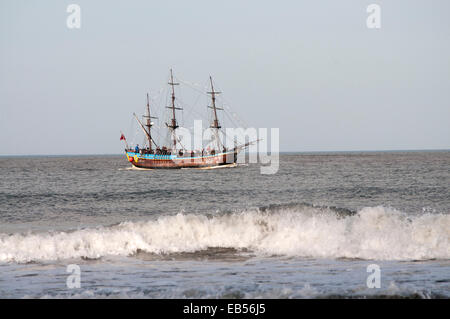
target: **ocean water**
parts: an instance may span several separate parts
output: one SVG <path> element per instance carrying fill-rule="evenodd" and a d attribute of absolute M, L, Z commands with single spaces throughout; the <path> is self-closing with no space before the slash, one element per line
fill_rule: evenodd
<path fill-rule="evenodd" d="M 212 170 L 133 170 L 124 156 L 8 157 L 0 157 L 0 298 L 349 298 L 450 298 L 450 151 L 431 152 L 393 152 L 280 154 L 279 171 L 273 175 L 261 175 L 259 163 Z M 380 268 L 380 288 L 369 288 L 367 267 L 374 264 Z M 77 265 L 80 270 L 80 288 L 68 287 L 68 265 Z"/>

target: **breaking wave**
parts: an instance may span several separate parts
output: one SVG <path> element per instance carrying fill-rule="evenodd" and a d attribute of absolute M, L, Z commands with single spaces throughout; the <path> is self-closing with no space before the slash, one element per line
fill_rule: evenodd
<path fill-rule="evenodd" d="M 219 247 L 250 251 L 257 255 L 267 256 L 276 255 L 333 258 L 352 258 L 386 260 L 405 260 L 450 259 L 450 214 L 434 214 L 408 215 L 397 210 L 380 206 L 376 207 L 367 207 L 357 212 L 348 211 L 344 209 L 316 207 L 309 205 L 290 205 L 278 207 L 269 207 L 241 212 L 210 216 L 195 214 L 181 214 L 170 216 L 162 216 L 154 220 L 142 222 L 125 222 L 112 226 L 78 230 L 70 232 L 56 232 L 20 234 L 0 234 L 0 262 L 24 262 L 81 258 L 98 258 L 109 255 L 133 255 L 140 251 L 157 254 L 165 254 L 202 251 L 212 247 Z"/>
<path fill-rule="evenodd" d="M 80 291 L 76 290 L 68 290 L 64 292 L 50 293 L 43 295 L 25 295 L 22 299 L 30 299 L 34 298 L 47 299 L 146 299 L 150 298 L 165 299 L 181 299 L 190 298 L 205 299 L 273 299 L 296 299 L 300 298 L 305 299 L 376 299 L 448 299 L 447 295 L 430 291 L 426 289 L 417 289 L 409 287 L 399 286 L 394 282 L 390 282 L 388 287 L 381 291 L 377 290 L 367 291 L 369 290 L 353 290 L 341 291 L 337 293 L 331 293 L 324 291 L 320 288 L 306 284 L 301 288 L 294 289 L 289 287 L 277 288 L 259 288 L 253 291 L 243 291 L 239 289 L 234 289 L 229 286 L 215 286 L 213 290 L 209 288 L 187 289 L 181 287 L 170 289 L 166 291 L 145 289 L 147 290 L 136 289 L 121 291 L 113 291 L 105 289 L 92 289 Z"/>

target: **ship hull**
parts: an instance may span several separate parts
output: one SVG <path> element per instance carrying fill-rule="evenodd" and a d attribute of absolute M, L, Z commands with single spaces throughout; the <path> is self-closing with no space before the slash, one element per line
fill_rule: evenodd
<path fill-rule="evenodd" d="M 193 156 L 186 156 L 180 157 L 173 155 L 140 154 L 140 153 L 131 152 L 127 151 L 126 154 L 128 160 L 134 167 L 150 169 L 170 169 L 193 168 L 201 168 L 227 165 L 236 163 L 237 157 L 237 152 L 235 151 L 226 152 L 213 155 Z"/>

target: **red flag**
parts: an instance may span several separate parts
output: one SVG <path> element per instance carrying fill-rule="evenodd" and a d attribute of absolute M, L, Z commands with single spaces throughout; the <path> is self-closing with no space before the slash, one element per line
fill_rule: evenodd
<path fill-rule="evenodd" d="M 120 137 L 120 140 L 126 140 L 126 139 L 123 133 L 122 133 Z"/>

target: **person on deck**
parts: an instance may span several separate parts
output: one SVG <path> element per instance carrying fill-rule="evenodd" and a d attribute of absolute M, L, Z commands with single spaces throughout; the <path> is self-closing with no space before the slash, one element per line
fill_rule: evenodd
<path fill-rule="evenodd" d="M 139 145 L 137 144 L 135 148 L 135 153 L 139 153 Z"/>

